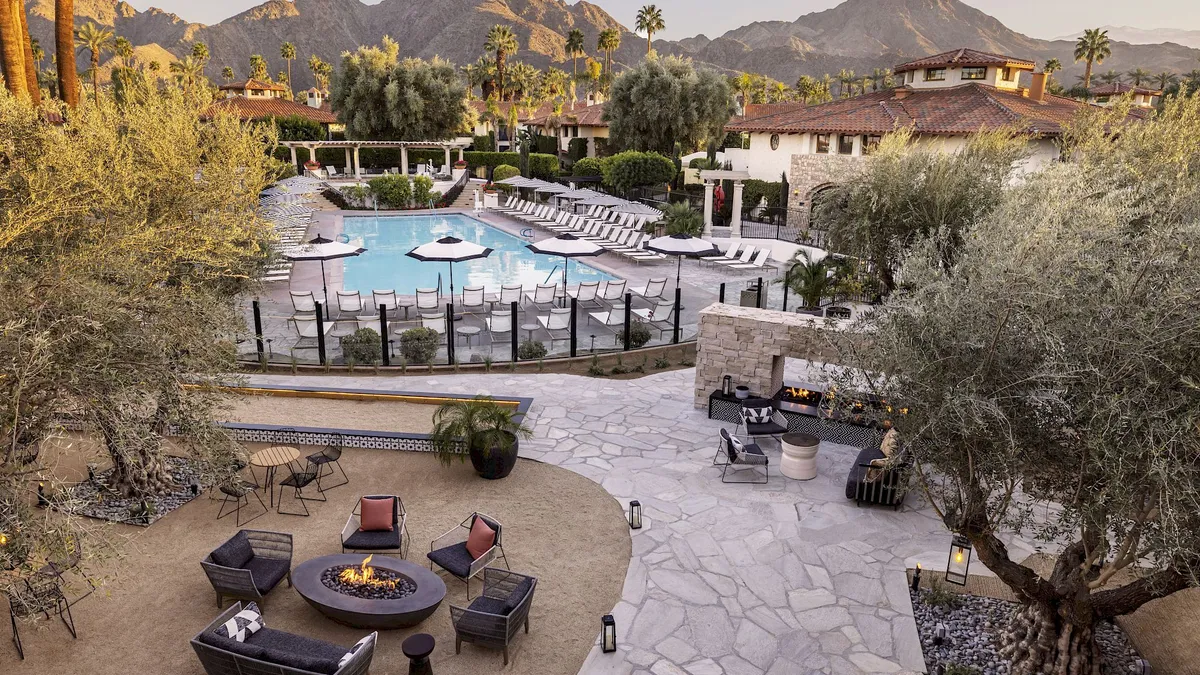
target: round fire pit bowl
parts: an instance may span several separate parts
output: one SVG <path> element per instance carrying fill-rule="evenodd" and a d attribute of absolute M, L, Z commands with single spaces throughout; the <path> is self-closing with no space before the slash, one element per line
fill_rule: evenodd
<path fill-rule="evenodd" d="M 330 568 L 359 567 L 367 556 L 363 554 L 336 554 L 309 559 L 292 570 L 292 579 L 295 590 L 313 607 L 332 620 L 351 627 L 377 629 L 395 629 L 416 626 L 436 611 L 446 594 L 446 586 L 439 576 L 426 568 L 404 560 L 378 555 L 372 558 L 370 565 L 379 570 L 384 570 L 408 578 L 416 588 L 415 592 L 399 599 L 368 599 L 342 593 L 326 585 L 322 580 L 322 574 Z"/>

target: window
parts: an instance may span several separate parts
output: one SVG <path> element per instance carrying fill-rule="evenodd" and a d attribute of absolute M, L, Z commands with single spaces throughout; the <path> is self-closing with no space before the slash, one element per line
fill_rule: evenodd
<path fill-rule="evenodd" d="M 915 78 L 915 71 L 910 70 L 906 72 L 905 77 L 906 75 L 906 83 L 913 83 Z"/>
<path fill-rule="evenodd" d="M 1005 81 L 1012 81 L 1015 77 L 1015 72 L 1012 68 L 1006 67 L 1002 69 L 1001 79 Z"/>
<path fill-rule="evenodd" d="M 880 135 L 863 135 L 861 143 L 862 147 L 862 154 L 866 155 L 872 153 L 880 143 L 881 139 Z"/>
<path fill-rule="evenodd" d="M 965 67 L 962 69 L 961 80 L 982 80 L 986 79 L 987 67 Z"/>
<path fill-rule="evenodd" d="M 830 140 L 828 134 L 816 134 L 816 154 L 826 154 L 829 152 Z"/>
<path fill-rule="evenodd" d="M 577 138 L 579 135 L 579 127 L 577 126 L 572 126 L 571 129 L 571 134 L 572 138 Z"/>
<path fill-rule="evenodd" d="M 1111 100 L 1109 96 L 1098 96 L 1100 97 L 1096 97 L 1095 102 L 1098 103 L 1107 103 Z"/>
<path fill-rule="evenodd" d="M 840 134 L 838 141 L 838 154 L 849 155 L 853 154 L 854 136 L 846 134 Z"/>
<path fill-rule="evenodd" d="M 569 128 L 565 126 L 561 129 L 562 135 L 565 138 L 569 136 Z"/>
<path fill-rule="evenodd" d="M 925 71 L 924 81 L 945 81 L 945 68 L 927 68 Z"/>
<path fill-rule="evenodd" d="M 778 149 L 780 142 L 780 134 L 772 134 L 770 137 L 769 142 L 771 150 L 774 151 Z"/>

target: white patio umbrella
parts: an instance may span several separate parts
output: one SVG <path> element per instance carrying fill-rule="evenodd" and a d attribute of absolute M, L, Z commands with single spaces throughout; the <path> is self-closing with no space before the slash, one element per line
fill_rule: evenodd
<path fill-rule="evenodd" d="M 555 194 L 565 193 L 571 191 L 568 187 L 558 183 L 547 183 L 546 185 L 538 186 L 533 190 L 538 193 Z"/>
<path fill-rule="evenodd" d="M 573 200 L 580 199 L 584 199 L 602 194 L 587 188 L 578 188 L 556 195 L 561 199 L 569 199 Z"/>
<path fill-rule="evenodd" d="M 454 298 L 453 263 L 488 257 L 494 249 L 489 248 L 451 236 L 447 236 L 432 242 L 420 245 L 410 251 L 405 255 L 424 262 L 447 262 L 450 266 L 450 298 Z"/>
<path fill-rule="evenodd" d="M 628 213 L 638 215 L 646 215 L 661 219 L 663 213 L 659 210 L 638 202 L 627 202 L 622 204 L 613 205 L 609 210 L 620 213 Z"/>
<path fill-rule="evenodd" d="M 564 258 L 563 267 L 563 279 L 564 293 L 566 292 L 568 259 L 578 257 L 598 256 L 607 250 L 590 241 L 576 237 L 571 234 L 563 234 L 556 237 L 545 239 L 541 241 L 526 245 L 526 248 L 537 254 L 560 256 Z"/>
<path fill-rule="evenodd" d="M 325 274 L 324 261 L 348 257 L 353 257 L 365 253 L 367 249 L 355 246 L 351 244 L 335 241 L 325 238 L 318 234 L 318 236 L 297 247 L 288 250 L 283 253 L 284 257 L 293 261 L 321 261 L 321 266 L 324 302 L 326 318 L 329 318 L 329 311 L 326 279 Z"/>
<path fill-rule="evenodd" d="M 518 175 L 495 182 L 498 184 L 503 184 L 513 186 L 522 187 L 531 180 L 531 179 Z"/>
<path fill-rule="evenodd" d="M 677 268 L 676 289 L 680 284 L 681 261 L 684 257 L 695 258 L 706 257 L 720 254 L 717 246 L 711 242 L 685 234 L 675 234 L 655 238 L 649 241 L 644 247 L 648 250 L 677 257 Z"/>
<path fill-rule="evenodd" d="M 627 204 L 628 200 L 605 194 L 597 194 L 597 195 L 585 198 L 578 202 L 581 205 L 590 205 L 613 206 Z"/>

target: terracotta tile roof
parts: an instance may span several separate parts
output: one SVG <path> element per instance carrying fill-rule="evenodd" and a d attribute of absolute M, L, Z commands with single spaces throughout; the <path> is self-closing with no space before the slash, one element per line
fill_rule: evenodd
<path fill-rule="evenodd" d="M 522 124 L 527 124 L 530 119 L 547 116 L 553 112 L 554 107 L 554 103 L 550 102 L 542 103 L 530 114 L 526 112 L 526 108 L 519 102 L 504 101 L 496 102 L 501 119 L 507 119 L 508 110 L 514 105 L 518 105 L 518 121 Z M 487 101 L 475 99 L 468 102 L 470 106 L 478 113 L 481 119 L 485 113 L 487 108 Z"/>
<path fill-rule="evenodd" d="M 588 106 L 577 105 L 574 111 L 565 106 L 561 115 L 563 125 L 590 127 L 608 127 L 609 123 L 602 119 L 604 104 L 595 104 Z M 544 126 L 554 110 L 549 113 L 528 119 L 527 124 L 535 126 Z"/>
<path fill-rule="evenodd" d="M 248 98 L 239 95 L 214 102 L 204 113 L 203 118 L 210 118 L 221 112 L 229 112 L 244 120 L 258 120 L 274 117 L 285 117 L 295 115 L 323 124 L 338 124 L 338 118 L 330 112 L 279 98 Z"/>
<path fill-rule="evenodd" d="M 949 135 L 965 135 L 987 128 L 1016 125 L 1031 133 L 1049 136 L 1060 135 L 1064 126 L 1085 103 L 1048 94 L 1042 102 L 1031 100 L 1018 91 L 1002 90 L 976 82 L 948 88 L 906 89 L 883 91 L 728 124 L 726 130 L 742 132 L 800 133 L 805 132 L 832 133 L 886 133 L 901 127 L 911 127 L 918 133 Z"/>
<path fill-rule="evenodd" d="M 1025 59 L 962 48 L 903 63 L 893 67 L 893 73 L 899 73 L 914 70 L 947 66 L 959 67 L 974 66 L 986 66 L 1013 67 L 1032 70 L 1035 66 L 1034 62 Z"/>
<path fill-rule="evenodd" d="M 220 90 L 255 90 L 278 91 L 287 91 L 286 87 L 278 84 L 251 78 L 243 81 L 224 84 L 219 87 Z"/>
<path fill-rule="evenodd" d="M 744 114 L 740 116 L 736 116 L 731 119 L 731 123 L 741 123 L 761 118 L 768 117 L 782 113 L 800 111 L 806 108 L 807 104 L 800 102 L 787 102 L 785 103 L 757 104 L 750 104 L 746 105 Z"/>
<path fill-rule="evenodd" d="M 1091 96 L 1110 96 L 1123 94 L 1131 92 L 1138 94 L 1153 96 L 1158 96 L 1163 93 L 1161 90 L 1138 86 L 1134 86 L 1122 83 L 1115 83 L 1111 84 L 1106 84 L 1093 87 L 1088 90 Z"/>

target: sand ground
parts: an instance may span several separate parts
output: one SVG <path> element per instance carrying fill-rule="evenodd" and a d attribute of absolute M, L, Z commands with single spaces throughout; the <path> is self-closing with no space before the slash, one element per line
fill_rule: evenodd
<path fill-rule="evenodd" d="M 228 414 L 217 418 L 232 422 L 302 427 L 351 428 L 360 430 L 415 433 L 431 433 L 433 424 L 431 419 L 438 406 L 434 405 L 395 401 L 359 401 L 355 400 L 264 395 L 240 395 L 231 397 Z"/>
<path fill-rule="evenodd" d="M 490 514 L 504 525 L 507 557 L 513 570 L 540 578 L 531 613 L 531 633 L 518 637 L 506 672 L 539 675 L 576 674 L 599 632 L 599 618 L 619 600 L 631 554 L 631 537 L 621 506 L 597 484 L 570 471 L 523 459 L 508 478 L 493 482 L 478 478 L 467 463 L 442 468 L 431 454 L 350 448 L 341 459 L 352 483 L 329 491 L 327 503 L 309 502 L 311 518 L 268 513 L 244 527 L 289 532 L 296 538 L 293 564 L 317 556 L 340 552 L 339 532 L 361 494 L 396 493 L 405 501 L 412 544 L 407 559 L 425 565 L 430 540 L 456 525 L 474 509 Z M 0 671 L 7 675 L 40 675 L 51 672 L 121 675 L 136 672 L 189 675 L 203 673 L 188 641 L 218 613 L 214 593 L 198 562 L 237 530 L 232 517 L 215 521 L 219 503 L 204 495 L 145 529 L 112 525 L 113 538 L 123 540 L 124 557 L 112 564 L 113 577 L 103 589 L 72 607 L 80 637 L 74 641 L 58 622 L 21 626 L 27 660 L 19 661 L 11 642 L 0 646 Z M 445 600 L 435 614 L 415 629 L 381 632 L 372 672 L 380 675 L 408 672 L 400 643 L 413 632 L 430 632 L 438 642 L 433 658 L 435 672 L 464 674 L 501 672 L 501 654 L 468 645 L 456 657 L 448 605 L 466 605 L 466 586 L 450 577 Z M 269 626 L 350 646 L 367 631 L 336 625 L 308 606 L 293 590 L 283 583 L 268 596 L 264 613 Z M 81 463 L 77 455 L 57 465 L 62 472 L 78 474 Z M 251 453 L 262 446 L 247 443 Z"/>

